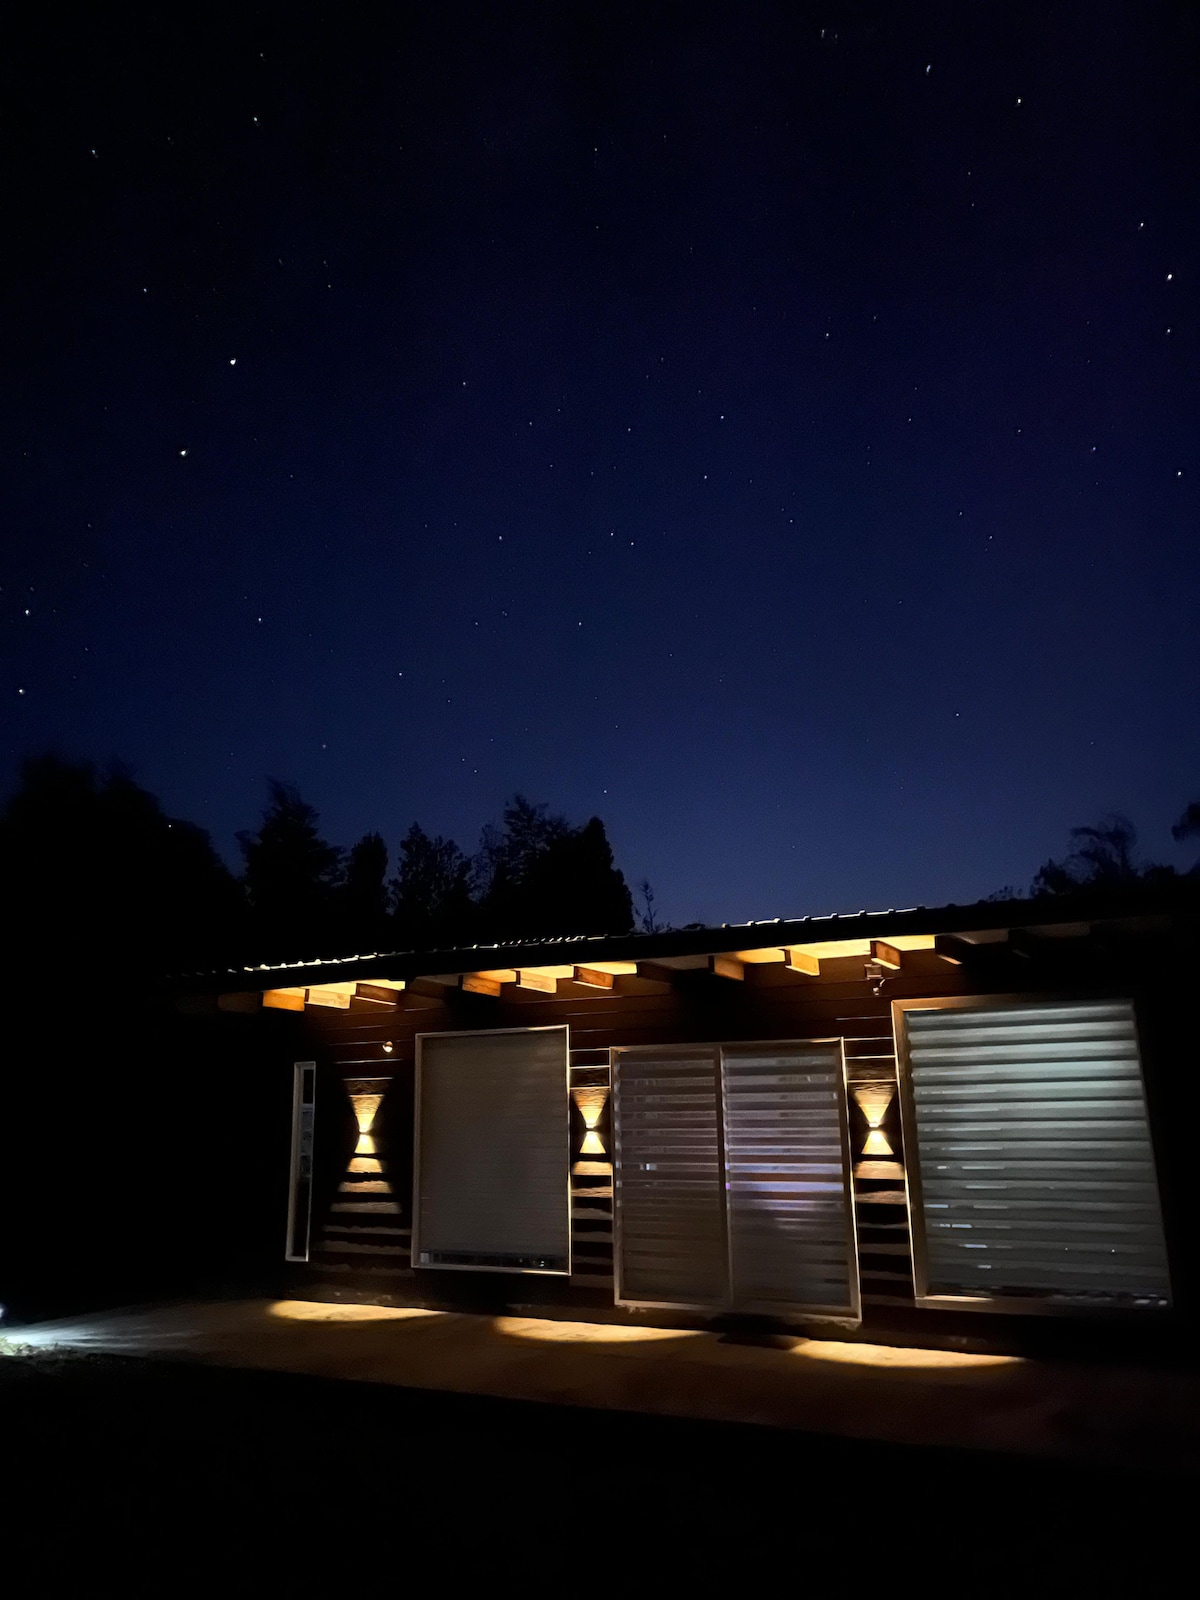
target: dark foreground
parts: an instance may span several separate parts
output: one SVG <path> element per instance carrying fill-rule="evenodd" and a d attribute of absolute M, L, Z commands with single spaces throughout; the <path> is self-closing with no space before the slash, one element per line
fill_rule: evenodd
<path fill-rule="evenodd" d="M 1122 1579 L 1164 1577 L 1192 1542 L 1192 1482 L 1056 1463 L 820 1438 L 748 1426 L 650 1418 L 162 1361 L 54 1354 L 0 1359 L 0 1433 L 6 1458 L 5 1519 L 13 1540 L 30 1539 L 45 1578 L 65 1561 L 81 1566 L 91 1581 L 173 1593 L 214 1567 L 236 1591 L 250 1561 L 301 1591 L 330 1582 L 369 1592 L 476 1581 L 494 1588 L 639 1588 L 643 1580 L 805 1587 L 816 1577 L 882 1594 L 928 1583 L 1042 1593 L 1064 1580 L 1089 1580 L 1105 1591 Z"/>

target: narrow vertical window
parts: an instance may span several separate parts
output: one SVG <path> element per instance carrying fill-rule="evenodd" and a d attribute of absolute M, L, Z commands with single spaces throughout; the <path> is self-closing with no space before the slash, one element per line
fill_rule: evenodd
<path fill-rule="evenodd" d="M 315 1062 L 297 1062 L 294 1066 L 291 1160 L 287 1235 L 286 1260 L 305 1263 L 309 1258 L 309 1245 L 311 1218 L 315 1095 Z"/>

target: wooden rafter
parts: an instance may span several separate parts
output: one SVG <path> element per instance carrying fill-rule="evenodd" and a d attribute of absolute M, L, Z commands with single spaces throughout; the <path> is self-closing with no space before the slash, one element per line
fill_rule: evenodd
<path fill-rule="evenodd" d="M 709 972 L 715 976 L 730 980 L 743 981 L 745 977 L 745 968 L 743 962 L 736 956 L 732 954 L 714 954 L 709 957 L 708 966 Z"/>

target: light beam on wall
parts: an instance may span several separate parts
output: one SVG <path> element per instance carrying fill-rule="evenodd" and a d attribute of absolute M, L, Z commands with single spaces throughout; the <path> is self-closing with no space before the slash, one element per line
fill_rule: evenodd
<path fill-rule="evenodd" d="M 606 1149 L 597 1130 L 609 1093 L 607 1087 L 584 1087 L 571 1090 L 572 1096 L 585 1124 L 585 1134 L 579 1150 L 580 1155 L 606 1155 Z"/>
<path fill-rule="evenodd" d="M 854 1086 L 851 1091 L 854 1099 L 866 1118 L 869 1132 L 860 1153 L 865 1157 L 877 1156 L 886 1157 L 894 1155 L 893 1149 L 881 1126 L 896 1093 L 894 1084 L 881 1083 Z"/>

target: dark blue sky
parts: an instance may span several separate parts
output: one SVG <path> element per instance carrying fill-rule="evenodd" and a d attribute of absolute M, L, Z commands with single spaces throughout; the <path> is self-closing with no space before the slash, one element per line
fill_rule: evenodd
<path fill-rule="evenodd" d="M 203 823 L 232 861 L 234 830 L 255 823 L 268 774 L 296 781 L 339 843 L 378 827 L 393 845 L 413 818 L 469 847 L 516 788 L 579 819 L 598 811 L 630 878 L 651 877 L 667 917 L 711 921 L 968 898 L 1028 879 L 1074 825 L 1118 808 L 1135 817 L 1148 855 L 1179 861 L 1168 826 L 1200 788 L 1197 461 L 1197 19 L 1184 3 L 968 4 L 423 6 L 380 27 L 337 7 L 247 7 L 232 26 L 200 7 L 134 8 L 15 39 L 3 65 L 4 175 L 0 782 L 11 789 L 21 756 L 43 749 L 127 761 L 172 811 Z"/>

